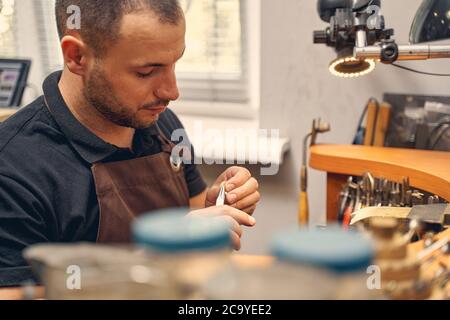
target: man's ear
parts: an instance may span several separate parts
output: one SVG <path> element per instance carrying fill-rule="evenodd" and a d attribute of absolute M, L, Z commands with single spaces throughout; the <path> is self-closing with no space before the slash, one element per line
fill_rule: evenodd
<path fill-rule="evenodd" d="M 63 54 L 64 62 L 67 67 L 72 73 L 82 76 L 86 73 L 88 66 L 88 50 L 85 43 L 78 37 L 72 35 L 68 35 L 63 37 L 61 41 L 61 46 Z"/>

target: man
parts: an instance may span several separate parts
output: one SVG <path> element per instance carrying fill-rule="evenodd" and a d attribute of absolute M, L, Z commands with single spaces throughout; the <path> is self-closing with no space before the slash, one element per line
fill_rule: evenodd
<path fill-rule="evenodd" d="M 245 168 L 231 167 L 219 177 L 211 188 L 207 188 L 196 166 L 192 164 L 181 165 L 171 154 L 174 145 L 170 140 L 172 132 L 183 127 L 175 114 L 167 108 L 168 104 L 179 97 L 175 75 L 175 65 L 185 52 L 185 20 L 177 0 L 56 0 L 56 14 L 64 61 L 64 70 L 48 76 L 43 85 L 44 95 L 26 107 L 0 126 L 0 285 L 7 286 L 17 285 L 30 278 L 30 271 L 22 257 L 22 250 L 35 243 L 92 241 L 112 243 L 124 242 L 130 239 L 129 226 L 135 216 L 155 209 L 190 206 L 192 216 L 203 215 L 218 216 L 230 221 L 232 240 L 236 249 L 240 249 L 241 225 L 253 226 L 256 220 L 251 217 L 259 200 L 258 183 Z M 74 5 L 81 9 L 81 25 L 79 29 L 68 28 L 69 7 Z M 227 206 L 214 207 L 220 187 L 226 181 Z"/>

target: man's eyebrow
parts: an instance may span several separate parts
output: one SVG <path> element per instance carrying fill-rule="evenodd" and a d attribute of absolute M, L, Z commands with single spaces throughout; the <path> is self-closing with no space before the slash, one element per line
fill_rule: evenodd
<path fill-rule="evenodd" d="M 145 64 L 136 66 L 140 68 L 155 67 L 163 67 L 166 65 L 162 63 L 147 63 Z M 182 54 L 180 56 L 176 61 L 180 60 L 183 57 L 186 50 L 186 46 L 183 50 Z"/>
<path fill-rule="evenodd" d="M 141 65 L 137 65 L 138 68 L 142 68 L 155 67 L 163 67 L 164 65 L 165 64 L 157 63 L 148 63 Z"/>

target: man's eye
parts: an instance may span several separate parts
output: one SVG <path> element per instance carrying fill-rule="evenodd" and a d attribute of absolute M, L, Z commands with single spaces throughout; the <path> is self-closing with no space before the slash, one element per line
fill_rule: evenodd
<path fill-rule="evenodd" d="M 146 73 L 142 73 L 138 72 L 136 73 L 139 78 L 146 78 L 150 77 L 153 73 L 153 71 Z"/>

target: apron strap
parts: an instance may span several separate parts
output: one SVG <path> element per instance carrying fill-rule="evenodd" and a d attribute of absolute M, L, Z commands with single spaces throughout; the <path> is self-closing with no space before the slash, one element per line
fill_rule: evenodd
<path fill-rule="evenodd" d="M 181 154 L 180 155 L 176 155 L 172 154 L 172 150 L 175 148 L 175 144 L 170 140 L 166 137 L 156 122 L 154 126 L 156 129 L 157 136 L 161 144 L 163 152 L 170 154 L 170 164 L 174 172 L 178 172 L 182 169 L 183 161 L 183 150 L 181 150 Z"/>
<path fill-rule="evenodd" d="M 157 123 L 156 124 L 155 122 L 154 127 L 156 130 L 156 134 L 158 138 L 161 143 L 161 145 L 163 152 L 170 153 L 168 154 L 172 153 L 172 150 L 175 146 L 175 144 L 164 135 L 164 134 Z"/>

